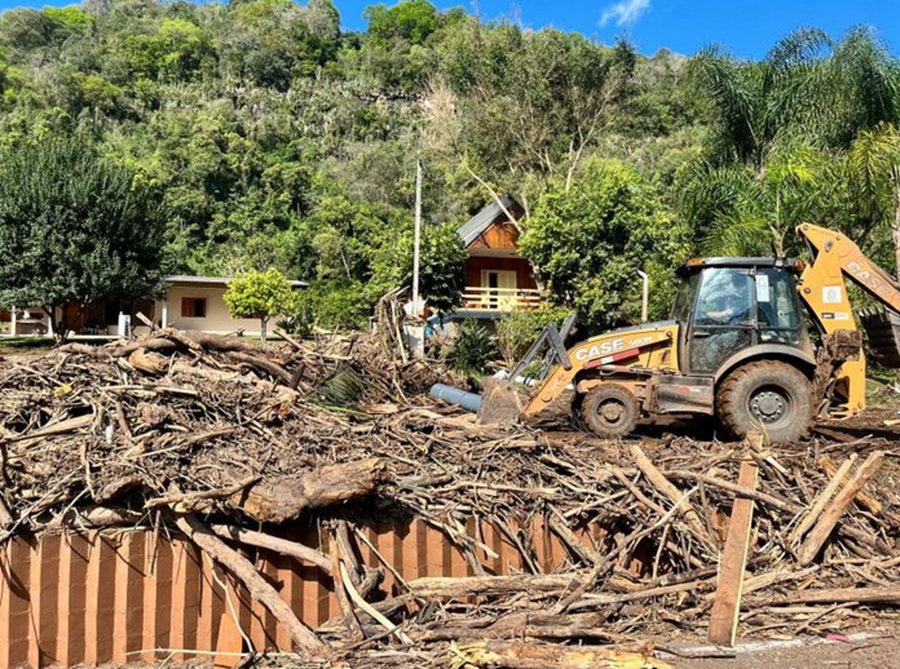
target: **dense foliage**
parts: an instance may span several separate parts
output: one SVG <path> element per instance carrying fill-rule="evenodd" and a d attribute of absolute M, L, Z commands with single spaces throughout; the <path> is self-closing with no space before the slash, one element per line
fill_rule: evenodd
<path fill-rule="evenodd" d="M 57 322 L 55 309 L 71 302 L 80 308 L 98 299 L 125 302 L 154 295 L 159 286 L 163 236 L 154 195 L 145 188 L 134 188 L 132 174 L 125 168 L 104 160 L 76 137 L 69 139 L 50 138 L 39 142 L 24 142 L 13 151 L 7 149 L 0 157 L 0 303 L 13 307 L 41 306 L 46 311 L 56 335 L 65 338 L 66 324 Z"/>
<path fill-rule="evenodd" d="M 34 141 L 77 135 L 99 155 L 133 173 L 132 188 L 162 193 L 166 271 L 225 275 L 276 267 L 288 277 L 313 283 L 303 308 L 323 327 L 362 325 L 379 295 L 409 279 L 415 164 L 420 157 L 425 165 L 426 268 L 422 287 L 444 309 L 458 297 L 460 249 L 451 229 L 501 192 L 512 193 L 534 217 L 526 245 L 556 303 L 576 306 L 597 327 L 633 318 L 637 269 L 654 274 L 654 310 L 665 309 L 667 269 L 689 252 L 760 253 L 795 250 L 791 226 L 806 219 L 846 229 L 892 268 L 891 230 L 898 209 L 898 62 L 871 31 L 857 30 L 835 40 L 813 29 L 791 34 L 758 63 L 736 59 L 717 46 L 687 58 L 663 50 L 649 58 L 639 54 L 625 41 L 609 46 L 553 29 L 531 31 L 510 22 L 486 23 L 460 9 L 440 11 L 426 0 L 369 7 L 365 33 L 341 31 L 339 9 L 329 0 L 237 0 L 199 4 L 150 0 L 88 0 L 80 7 L 8 10 L 0 16 L 0 145 L 17 149 Z M 584 256 L 569 262 L 573 244 L 583 245 Z"/>
<path fill-rule="evenodd" d="M 639 319 L 641 314 L 641 281 L 636 270 L 646 270 L 657 288 L 656 295 L 669 293 L 662 288 L 675 262 L 687 260 L 681 232 L 654 193 L 635 171 L 621 162 L 596 158 L 590 160 L 568 191 L 563 184 L 552 187 L 539 200 L 526 226 L 520 245 L 523 252 L 534 261 L 551 300 L 561 305 L 571 305 L 587 318 L 588 323 L 601 329 L 620 323 Z"/>

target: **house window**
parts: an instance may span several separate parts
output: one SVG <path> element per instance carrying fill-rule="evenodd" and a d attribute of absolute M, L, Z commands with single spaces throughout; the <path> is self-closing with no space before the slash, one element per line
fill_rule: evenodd
<path fill-rule="evenodd" d="M 206 298 L 196 298 L 184 297 L 181 302 L 181 316 L 188 318 L 206 318 Z"/>

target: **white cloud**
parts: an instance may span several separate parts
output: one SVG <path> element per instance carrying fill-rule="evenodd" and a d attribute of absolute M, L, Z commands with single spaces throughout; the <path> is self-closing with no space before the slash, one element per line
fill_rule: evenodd
<path fill-rule="evenodd" d="M 650 0 L 623 0 L 604 8 L 600 21 L 600 24 L 604 26 L 614 20 L 617 26 L 626 26 L 634 23 L 645 13 L 650 9 L 651 4 Z"/>

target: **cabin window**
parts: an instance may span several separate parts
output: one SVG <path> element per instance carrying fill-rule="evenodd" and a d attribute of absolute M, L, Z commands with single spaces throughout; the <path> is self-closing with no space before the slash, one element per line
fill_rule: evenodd
<path fill-rule="evenodd" d="M 181 316 L 188 318 L 206 318 L 206 298 L 202 298 L 184 297 L 181 302 Z"/>

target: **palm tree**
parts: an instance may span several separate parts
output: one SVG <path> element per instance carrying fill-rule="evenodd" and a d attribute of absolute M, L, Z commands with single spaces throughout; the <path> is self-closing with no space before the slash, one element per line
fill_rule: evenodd
<path fill-rule="evenodd" d="M 856 28 L 836 44 L 817 85 L 818 126 L 825 141 L 834 147 L 848 148 L 861 131 L 874 129 L 882 123 L 900 123 L 900 65 L 884 43 L 868 28 Z"/>
<path fill-rule="evenodd" d="M 698 92 L 707 99 L 716 125 L 709 157 L 715 162 L 724 163 L 735 161 L 750 165 L 757 170 L 762 170 L 766 153 L 782 129 L 803 116 L 809 107 L 810 94 L 820 79 L 821 66 L 831 42 L 825 33 L 817 29 L 801 29 L 779 42 L 761 62 L 739 61 L 718 47 L 710 47 L 702 51 L 690 64 L 689 75 Z"/>
<path fill-rule="evenodd" d="M 889 225 L 892 233 L 897 274 L 900 279 L 900 132 L 894 124 L 882 123 L 873 129 L 861 131 L 850 147 L 848 164 L 861 215 L 874 227 L 883 224 Z"/>
<path fill-rule="evenodd" d="M 764 156 L 764 169 L 754 170 L 750 165 L 736 164 L 717 167 L 708 162 L 696 165 L 684 183 L 682 197 L 683 213 L 699 233 L 702 252 L 732 255 L 785 255 L 792 250 L 791 230 L 802 222 L 815 219 L 830 160 L 827 152 L 799 140 L 771 146 Z"/>
<path fill-rule="evenodd" d="M 762 252 L 768 245 L 779 255 L 788 249 L 787 233 L 794 225 L 808 220 L 827 221 L 845 228 L 859 223 L 862 240 L 884 223 L 892 225 L 900 270 L 900 165 L 896 125 L 900 120 L 900 64 L 868 29 L 855 29 L 834 46 L 822 31 L 804 28 L 779 42 L 761 62 L 740 61 L 715 48 L 706 49 L 690 65 L 692 81 L 707 103 L 715 127 L 704 157 L 689 169 L 680 183 L 683 214 L 702 240 L 706 251 L 735 253 Z"/>

